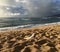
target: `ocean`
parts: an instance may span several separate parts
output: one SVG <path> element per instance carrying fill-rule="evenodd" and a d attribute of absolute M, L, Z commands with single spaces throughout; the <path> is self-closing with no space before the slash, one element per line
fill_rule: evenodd
<path fill-rule="evenodd" d="M 33 27 L 34 26 L 46 24 L 52 23 L 56 23 L 60 22 L 60 17 L 38 17 L 34 18 L 34 17 L 27 18 L 21 17 L 23 18 L 17 17 L 11 17 L 9 18 L 1 18 L 0 21 L 0 29 L 6 29 L 12 27 L 12 30 L 14 28 L 18 28 L 16 27 L 20 28 Z"/>

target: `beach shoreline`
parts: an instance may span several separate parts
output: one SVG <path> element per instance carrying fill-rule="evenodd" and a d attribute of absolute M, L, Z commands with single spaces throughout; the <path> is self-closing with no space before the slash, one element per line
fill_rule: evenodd
<path fill-rule="evenodd" d="M 52 23 L 40 24 L 31 24 L 18 26 L 8 27 L 4 27 L 0 28 L 0 31 L 4 31 L 15 30 L 25 29 L 30 28 L 34 28 L 38 27 L 39 28 L 43 26 L 49 26 L 60 25 L 60 22 L 55 22 L 57 23 Z"/>
<path fill-rule="evenodd" d="M 11 30 L 0 31 L 0 52 L 34 52 L 32 51 L 37 52 L 35 51 L 41 52 L 39 51 L 46 52 L 53 52 L 51 51 L 56 52 L 54 51 L 59 52 L 60 52 L 60 43 L 59 45 L 60 41 L 60 24 L 52 24 L 54 25 L 50 25 L 36 26 L 28 28 L 15 29 Z M 48 48 L 48 49 L 47 50 L 47 48 Z"/>
<path fill-rule="evenodd" d="M 33 25 L 35 24 L 24 25 L 18 26 L 8 27 L 4 27 L 0 28 L 0 32 L 12 31 L 17 30 L 30 29 L 36 28 L 40 28 L 44 27 L 42 28 L 52 26 L 56 26 L 60 25 L 60 22 L 56 22 L 58 23 L 51 23 L 41 24 L 37 24 Z"/>

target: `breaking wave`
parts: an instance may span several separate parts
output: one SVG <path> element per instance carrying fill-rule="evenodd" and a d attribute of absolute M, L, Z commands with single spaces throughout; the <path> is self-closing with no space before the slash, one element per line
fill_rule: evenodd
<path fill-rule="evenodd" d="M 23 25 L 19 26 L 7 27 L 0 28 L 0 31 L 11 30 L 16 29 L 27 28 L 39 26 L 45 26 L 49 25 L 60 24 L 60 22 L 55 22 L 57 23 L 52 23 L 40 24 L 33 24 Z"/>

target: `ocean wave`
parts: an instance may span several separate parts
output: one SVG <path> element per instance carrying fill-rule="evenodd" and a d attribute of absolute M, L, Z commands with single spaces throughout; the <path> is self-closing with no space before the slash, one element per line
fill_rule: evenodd
<path fill-rule="evenodd" d="M 7 30 L 17 29 L 22 28 L 26 28 L 34 26 L 34 24 L 30 24 L 26 25 L 23 25 L 19 26 L 7 27 L 0 28 L 0 31 Z"/>
<path fill-rule="evenodd" d="M 40 24 L 33 24 L 23 25 L 19 26 L 7 27 L 0 28 L 0 31 L 10 30 L 23 28 L 27 28 L 40 26 L 52 25 L 56 24 L 60 24 L 60 22 L 55 22 L 57 23 L 52 23 Z"/>

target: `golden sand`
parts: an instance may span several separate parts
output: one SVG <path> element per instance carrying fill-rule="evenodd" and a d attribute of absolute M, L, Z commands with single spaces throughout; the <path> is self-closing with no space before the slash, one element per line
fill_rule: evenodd
<path fill-rule="evenodd" d="M 60 25 L 50 25 L 46 26 L 36 27 L 31 28 L 27 28 L 15 30 L 9 30 L 2 32 L 1 30 L 0 35 L 0 52 L 60 52 Z"/>

